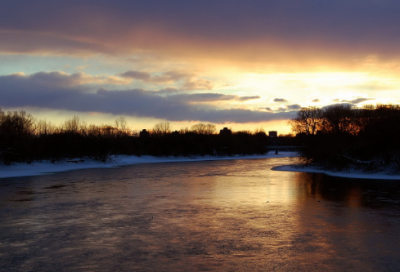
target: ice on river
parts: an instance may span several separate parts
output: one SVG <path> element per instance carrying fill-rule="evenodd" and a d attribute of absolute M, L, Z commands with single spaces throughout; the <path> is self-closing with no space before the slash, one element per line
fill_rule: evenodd
<path fill-rule="evenodd" d="M 26 164 L 18 163 L 8 166 L 0 166 L 0 178 L 12 177 L 29 176 L 48 174 L 65 171 L 82 169 L 97 168 L 106 168 L 137 164 L 152 163 L 157 163 L 198 161 L 221 160 L 255 159 L 273 158 L 292 157 L 298 156 L 297 152 L 281 152 L 278 154 L 274 154 L 271 152 L 270 154 L 260 155 L 222 157 L 203 156 L 189 157 L 165 157 L 143 156 L 139 157 L 135 156 L 129 156 L 121 155 L 113 156 L 111 162 L 105 163 L 92 160 L 84 160 L 84 162 L 78 162 L 78 158 L 74 164 L 74 162 L 68 162 L 67 160 L 54 163 L 47 161 L 35 162 L 31 164 Z"/>
<path fill-rule="evenodd" d="M 299 163 L 299 158 L 273 158 L 268 159 L 162 163 L 151 163 L 121 167 L 100 168 L 61 172 L 53 175 L 46 175 L 0 179 L 0 271 L 14 272 L 44 271 L 261 271 L 400 271 L 400 183 L 396 181 L 348 179 L 318 174 L 283 171 L 270 171 L 273 167 Z M 174 161 L 166 159 L 147 158 L 149 162 Z M 121 157 L 120 164 L 125 163 Z"/>
<path fill-rule="evenodd" d="M 347 178 L 368 179 L 373 179 L 394 180 L 400 180 L 400 174 L 391 174 L 387 172 L 366 173 L 358 170 L 338 171 L 331 171 L 319 169 L 315 167 L 304 167 L 297 165 L 281 165 L 283 166 L 274 167 L 273 170 L 286 171 L 297 172 L 318 173 L 322 173 L 331 176 Z"/>

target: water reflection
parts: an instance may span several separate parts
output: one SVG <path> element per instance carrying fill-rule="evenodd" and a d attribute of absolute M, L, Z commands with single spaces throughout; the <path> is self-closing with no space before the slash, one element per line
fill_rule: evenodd
<path fill-rule="evenodd" d="M 399 207 L 400 187 L 397 181 L 360 180 L 329 177 L 321 174 L 298 173 L 296 182 L 299 187 L 303 187 L 303 192 L 313 199 L 301 203 L 301 218 L 298 223 L 300 229 L 311 231 L 316 241 L 324 241 L 323 245 L 329 245 L 330 249 L 339 261 L 348 263 L 348 267 L 360 271 L 394 271 L 399 267 L 397 262 L 393 267 L 393 259 L 397 258 L 400 245 L 398 235 L 400 212 Z M 321 257 L 324 261 L 327 255 Z"/>
<path fill-rule="evenodd" d="M 347 206 L 359 206 L 375 208 L 387 208 L 387 206 L 400 204 L 400 185 L 399 181 L 393 180 L 354 179 L 333 177 L 314 173 L 298 173 L 297 186 L 300 187 L 304 184 L 308 196 L 318 197 L 326 201 L 334 201 Z"/>
<path fill-rule="evenodd" d="M 330 177 L 318 174 L 271 171 L 271 167 L 292 162 L 296 159 L 270 159 L 246 161 L 215 161 L 196 163 L 184 163 L 141 165 L 111 169 L 82 170 L 47 176 L 7 179 L 0 180 L 0 271 L 88 271 L 244 271 L 292 271 L 338 271 L 342 270 L 363 271 L 396 271 L 400 266 L 400 214 L 399 207 L 400 187 L 397 181 L 356 180 Z"/>

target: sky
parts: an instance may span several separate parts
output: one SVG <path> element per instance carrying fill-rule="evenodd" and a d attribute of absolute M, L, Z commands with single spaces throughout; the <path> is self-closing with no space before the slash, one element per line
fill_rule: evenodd
<path fill-rule="evenodd" d="M 1 0 L 0 5 L 0 107 L 3 111 L 23 109 L 38 119 L 44 119 L 58 125 L 73 116 L 79 116 L 88 123 L 109 124 L 123 115 L 132 129 L 149 129 L 159 122 L 169 122 L 174 130 L 201 122 L 215 124 L 218 130 L 228 126 L 234 130 L 277 130 L 279 134 L 290 133 L 289 119 L 295 118 L 299 108 L 312 106 L 321 107 L 344 102 L 358 108 L 366 104 L 400 103 L 400 15 L 400 0 L 245 0 L 148 0 L 144 1 L 128 0 Z"/>

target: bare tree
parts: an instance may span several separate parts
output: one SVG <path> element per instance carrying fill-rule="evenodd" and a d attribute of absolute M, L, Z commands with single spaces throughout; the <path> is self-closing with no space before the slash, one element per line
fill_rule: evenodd
<path fill-rule="evenodd" d="M 161 122 L 157 124 L 153 127 L 152 133 L 156 135 L 163 135 L 170 134 L 171 132 L 171 127 L 169 122 Z"/>
<path fill-rule="evenodd" d="M 209 124 L 204 124 L 200 123 L 195 125 L 194 124 L 191 128 L 191 131 L 195 133 L 200 134 L 208 135 L 215 134 L 216 130 L 216 129 L 215 125 Z"/>
<path fill-rule="evenodd" d="M 36 129 L 35 131 L 36 135 L 47 135 L 55 133 L 56 129 L 55 125 L 50 122 L 46 120 L 39 120 L 35 123 Z"/>
<path fill-rule="evenodd" d="M 321 109 L 319 109 L 315 107 L 311 107 L 307 108 L 303 107 L 297 114 L 297 118 L 294 119 L 288 122 L 291 125 L 292 129 L 295 133 L 303 133 L 309 135 L 315 135 L 317 131 L 320 127 L 322 123 L 321 114 Z"/>
<path fill-rule="evenodd" d="M 262 127 L 260 128 L 255 129 L 254 134 L 255 135 L 266 135 L 265 131 Z"/>
<path fill-rule="evenodd" d="M 129 130 L 127 125 L 126 118 L 122 116 L 115 120 L 115 124 L 117 131 L 118 129 L 118 134 L 123 135 L 124 135 L 128 134 L 128 130 Z"/>
<path fill-rule="evenodd" d="M 181 128 L 179 131 L 180 134 L 186 134 L 190 132 L 189 128 L 187 127 L 183 127 L 185 128 Z"/>
<path fill-rule="evenodd" d="M 81 132 L 82 122 L 78 116 L 74 116 L 70 119 L 65 121 L 63 127 L 64 132 L 73 133 L 79 133 Z"/>
<path fill-rule="evenodd" d="M 0 117 L 0 133 L 4 135 L 15 137 L 33 135 L 35 131 L 34 118 L 29 114 L 24 111 L 9 111 L 6 113 L 1 112 Z"/>

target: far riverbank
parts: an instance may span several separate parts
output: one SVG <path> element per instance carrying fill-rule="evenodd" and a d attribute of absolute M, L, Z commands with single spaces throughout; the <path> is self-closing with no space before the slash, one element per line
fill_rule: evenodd
<path fill-rule="evenodd" d="M 279 154 L 270 153 L 262 155 L 239 156 L 225 157 L 202 156 L 184 157 L 165 157 L 143 156 L 139 157 L 135 156 L 118 155 L 113 157 L 110 162 L 104 163 L 93 160 L 87 159 L 83 161 L 69 162 L 66 160 L 53 163 L 49 161 L 39 161 L 28 164 L 16 163 L 9 166 L 0 165 L 0 178 L 20 177 L 27 176 L 46 175 L 55 173 L 82 169 L 99 168 L 110 168 L 137 164 L 160 163 L 187 162 L 223 160 L 267 159 L 272 158 L 299 157 L 298 152 L 279 152 Z M 338 171 L 338 172 L 319 169 L 312 167 L 306 167 L 299 165 L 283 165 L 272 168 L 272 170 L 279 171 L 301 172 L 316 173 L 321 173 L 332 176 L 348 178 L 369 179 L 400 180 L 400 174 L 391 174 L 384 172 L 370 173 L 366 173 L 359 171 Z"/>

